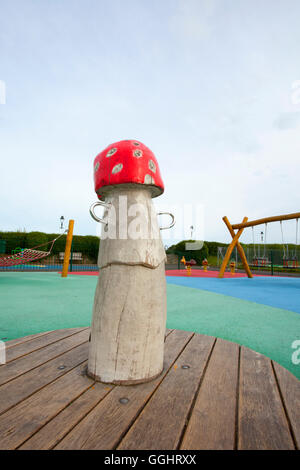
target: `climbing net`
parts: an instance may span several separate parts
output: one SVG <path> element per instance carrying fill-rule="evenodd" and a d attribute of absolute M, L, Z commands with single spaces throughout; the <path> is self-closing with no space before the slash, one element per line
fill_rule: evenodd
<path fill-rule="evenodd" d="M 27 262 L 31 262 L 45 257 L 49 255 L 50 251 L 48 252 L 30 249 L 25 249 L 21 252 L 10 256 L 0 258 L 0 266 L 12 266 L 26 263 Z"/>
<path fill-rule="evenodd" d="M 5 267 L 14 266 L 34 261 L 47 257 L 51 252 L 54 244 L 58 238 L 65 234 L 65 232 L 53 240 L 37 246 L 30 249 L 23 249 L 19 252 L 10 256 L 0 257 L 0 267 Z M 51 243 L 50 247 L 48 251 L 37 250 L 36 248 L 39 248 L 43 246 L 49 245 Z"/>

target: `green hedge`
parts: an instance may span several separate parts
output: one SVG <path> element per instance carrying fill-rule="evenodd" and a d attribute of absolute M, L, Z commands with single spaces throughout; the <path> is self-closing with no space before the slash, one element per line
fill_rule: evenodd
<path fill-rule="evenodd" d="M 29 232 L 27 235 L 25 240 L 26 248 L 33 248 L 38 247 L 39 250 L 44 251 L 48 251 L 50 246 L 49 244 L 45 244 L 48 242 L 48 238 L 46 234 L 41 232 Z M 41 246 L 38 245 L 43 245 Z"/>
<path fill-rule="evenodd" d="M 37 246 L 51 241 L 60 235 L 58 234 L 48 234 L 41 232 L 6 232 L 0 231 L 0 239 L 6 240 L 6 254 L 11 254 L 12 250 L 18 247 L 23 248 L 33 248 Z M 85 236 L 73 235 L 73 252 L 80 252 L 84 255 L 89 257 L 92 261 L 96 263 L 99 249 L 99 237 L 93 236 Z M 55 242 L 52 250 L 52 254 L 57 254 L 60 252 L 64 252 L 66 241 L 66 235 L 63 235 Z M 39 247 L 39 250 L 46 251 L 51 247 L 51 242 L 47 245 Z"/>
<path fill-rule="evenodd" d="M 50 241 L 59 236 L 59 234 L 48 234 L 41 232 L 8 232 L 0 231 L 0 240 L 6 240 L 6 254 L 11 254 L 12 250 L 18 247 L 23 248 L 32 248 Z M 218 246 L 227 246 L 229 244 L 212 241 L 205 241 L 202 250 L 185 252 L 185 242 L 191 242 L 192 240 L 184 240 L 167 248 L 167 253 L 184 252 L 188 259 L 193 258 L 201 265 L 203 259 L 209 256 L 217 256 L 217 250 Z M 99 244 L 99 238 L 95 236 L 85 236 L 73 235 L 73 252 L 80 252 L 84 255 L 89 257 L 92 261 L 96 263 L 98 254 Z M 66 235 L 62 235 L 55 243 L 52 250 L 53 255 L 65 251 Z M 283 250 L 282 244 L 267 244 L 266 249 Z M 253 244 L 245 244 L 241 243 L 244 249 L 248 248 L 253 248 Z M 51 244 L 38 248 L 47 251 Z M 289 251 L 295 249 L 295 245 L 289 244 Z M 262 249 L 265 245 L 261 244 Z"/>
<path fill-rule="evenodd" d="M 212 241 L 205 241 L 203 245 L 207 247 L 208 252 L 207 256 L 217 256 L 218 252 L 218 247 L 227 247 L 230 243 L 224 243 Z M 175 253 L 176 250 L 181 252 L 185 252 L 185 245 L 186 241 L 182 241 L 177 244 L 170 246 L 167 250 L 167 254 Z M 283 244 L 266 244 L 266 250 L 274 250 L 283 251 Z M 241 244 L 244 249 L 250 248 L 258 250 L 258 245 L 260 245 L 260 249 L 263 250 L 264 248 L 264 244 L 247 244 L 241 243 Z M 289 252 L 295 251 L 295 244 L 289 244 L 284 247 L 288 246 Z"/>
<path fill-rule="evenodd" d="M 2 239 L 6 241 L 6 254 L 11 254 L 12 250 L 18 247 L 25 248 L 26 242 L 27 233 L 25 232 L 0 232 L 0 239 Z"/>
<path fill-rule="evenodd" d="M 207 244 L 208 251 L 210 256 L 217 256 L 218 252 L 218 247 L 221 246 L 227 246 L 228 244 L 212 241 L 205 241 L 206 246 Z"/>

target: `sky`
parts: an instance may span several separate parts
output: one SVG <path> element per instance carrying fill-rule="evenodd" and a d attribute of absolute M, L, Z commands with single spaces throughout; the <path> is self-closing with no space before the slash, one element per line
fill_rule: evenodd
<path fill-rule="evenodd" d="M 111 0 L 0 0 L 0 230 L 16 230 L 58 232 L 60 216 L 75 220 L 74 234 L 99 235 L 99 227 L 89 215 L 89 206 L 97 200 L 93 185 L 93 161 L 97 154 L 110 144 L 125 139 L 137 139 L 149 147 L 156 156 L 165 186 L 165 194 L 153 200 L 156 210 L 174 212 L 177 223 L 173 229 L 161 232 L 167 246 L 190 235 L 190 225 L 194 226 L 193 238 L 229 242 L 231 238 L 222 220 L 225 214 L 232 223 L 238 223 L 246 216 L 251 220 L 262 217 L 299 212 L 300 140 L 300 2 L 295 0 Z M 267 242 L 281 243 L 281 229 L 279 223 L 267 226 Z M 295 243 L 296 221 L 283 223 L 284 242 Z M 252 229 L 246 229 L 240 241 L 252 243 Z M 265 227 L 260 225 L 253 233 L 257 243 Z M 166 225 L 168 220 L 165 215 L 161 223 Z"/>

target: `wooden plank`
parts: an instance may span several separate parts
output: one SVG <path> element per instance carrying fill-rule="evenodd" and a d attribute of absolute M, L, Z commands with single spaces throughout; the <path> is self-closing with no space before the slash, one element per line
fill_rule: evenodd
<path fill-rule="evenodd" d="M 88 342 L 85 342 L 69 351 L 22 375 L 8 382 L 0 387 L 0 414 L 6 411 L 39 390 L 80 364 L 88 360 Z M 61 370 L 60 366 L 65 366 L 65 368 Z"/>
<path fill-rule="evenodd" d="M 54 330 L 50 330 L 43 332 L 25 336 L 21 337 L 11 340 L 5 342 L 7 349 L 16 347 L 17 346 L 42 336 L 49 335 L 49 338 L 56 335 L 57 333 L 65 330 L 71 332 L 72 334 L 84 329 L 88 327 L 78 327 L 80 328 L 75 327 L 77 328 L 73 328 Z"/>
<path fill-rule="evenodd" d="M 300 449 L 300 381 L 292 374 L 287 370 L 275 362 L 273 364 L 278 382 L 280 391 L 292 430 L 293 437 L 297 448 Z"/>
<path fill-rule="evenodd" d="M 6 349 L 6 363 L 11 362 L 11 361 L 40 349 L 48 345 L 56 342 L 84 330 L 88 328 L 77 328 L 75 329 L 63 329 L 51 332 L 45 335 L 35 337 L 28 341 L 23 343 L 20 343 L 12 347 Z"/>
<path fill-rule="evenodd" d="M 234 229 L 239 229 L 263 224 L 268 223 L 279 221 L 295 219 L 300 219 L 300 212 L 296 213 L 294 213 L 283 215 L 268 217 L 247 222 L 239 224 L 236 224 L 232 225 L 233 230 Z"/>
<path fill-rule="evenodd" d="M 161 375 L 152 381 L 140 385 L 117 386 L 83 420 L 54 448 L 56 449 L 114 449 L 117 445 L 145 404 L 159 385 L 166 374 L 185 346 L 189 341 L 194 333 L 177 330 L 167 336 L 165 344 L 164 369 Z M 127 400 L 125 404 L 120 402 L 124 398 Z"/>
<path fill-rule="evenodd" d="M 214 348 L 206 371 L 185 433 L 179 449 L 228 450 L 234 449 L 235 441 L 236 415 L 239 353 L 239 345 L 218 338 Z"/>
<path fill-rule="evenodd" d="M 112 385 L 97 383 L 90 388 L 43 427 L 20 447 L 21 450 L 48 450 L 52 448 L 62 440 L 72 428 L 88 414 L 110 391 L 113 387 Z"/>
<path fill-rule="evenodd" d="M 6 411 L 13 406 L 39 390 L 81 363 L 87 360 L 88 356 L 88 343 L 84 343 L 69 351 L 22 375 L 1 386 L 0 387 L 0 414 Z M 174 330 L 168 329 L 166 331 L 166 337 Z M 58 368 L 63 365 L 66 367 L 62 370 Z M 72 329 L 76 332 L 84 329 Z"/>
<path fill-rule="evenodd" d="M 5 342 L 7 348 L 10 348 L 15 346 L 26 342 L 44 335 L 55 335 L 56 333 L 61 331 L 60 329 L 58 330 L 51 330 L 22 337 L 11 340 Z M 81 327 L 79 328 L 73 328 L 67 329 L 70 331 L 75 332 L 83 329 L 86 327 Z"/>
<path fill-rule="evenodd" d="M 238 449 L 246 450 L 283 450 L 294 449 L 293 440 L 290 433 L 287 421 L 273 371 L 270 359 L 242 346 L 241 351 L 240 386 L 239 397 Z"/>
<path fill-rule="evenodd" d="M 171 333 L 173 333 L 171 332 L 175 330 L 171 329 L 166 328 L 165 334 L 165 338 Z"/>
<path fill-rule="evenodd" d="M 53 330 L 49 331 L 47 331 L 30 335 L 10 340 L 9 340 L 5 342 L 6 348 L 9 348 L 14 346 L 18 344 L 25 343 L 23 342 L 29 341 L 34 338 L 37 337 L 49 334 L 51 331 L 51 334 Z"/>
<path fill-rule="evenodd" d="M 118 450 L 132 449 L 137 450 L 153 449 L 158 450 L 169 450 L 176 449 L 179 443 L 195 395 L 198 389 L 200 381 L 215 340 L 215 338 L 197 334 L 190 341 L 166 376 L 162 383 L 145 407 L 118 447 Z"/>
<path fill-rule="evenodd" d="M 31 353 L 25 356 L 10 362 L 0 368 L 0 385 L 5 383 L 52 359 L 88 340 L 89 334 L 89 330 L 87 329 L 49 345 L 40 350 Z"/>
<path fill-rule="evenodd" d="M 21 445 L 42 427 L 89 388 L 94 385 L 94 381 L 82 373 L 83 366 L 79 366 L 41 390 L 0 416 L 0 450 L 8 449 L 10 450 L 15 449 Z"/>

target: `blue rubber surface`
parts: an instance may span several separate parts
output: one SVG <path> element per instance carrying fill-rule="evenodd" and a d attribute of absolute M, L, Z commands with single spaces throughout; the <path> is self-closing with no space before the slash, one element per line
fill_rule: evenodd
<path fill-rule="evenodd" d="M 254 277 L 253 279 L 243 278 L 227 278 L 221 279 L 215 278 L 187 277 L 167 276 L 167 283 L 173 284 L 205 290 L 246 300 L 270 306 L 288 310 L 298 313 L 300 313 L 300 278 L 268 277 Z"/>

